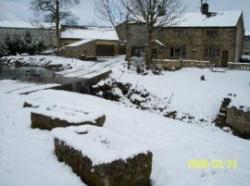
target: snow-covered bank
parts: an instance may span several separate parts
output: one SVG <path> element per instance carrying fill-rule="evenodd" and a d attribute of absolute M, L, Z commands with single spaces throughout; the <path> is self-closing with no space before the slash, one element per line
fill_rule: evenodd
<path fill-rule="evenodd" d="M 14 64 L 18 63 L 18 65 L 29 66 L 36 66 L 48 68 L 51 67 L 55 67 L 59 68 L 56 70 L 63 70 L 80 68 L 83 64 L 86 67 L 93 64 L 93 62 L 86 62 L 86 63 L 82 61 L 77 59 L 61 57 L 57 56 L 50 56 L 36 55 L 32 56 L 26 55 L 18 55 L 16 56 L 10 56 L 2 57 L 0 61 L 1 64 L 12 65 L 16 65 Z"/>
<path fill-rule="evenodd" d="M 143 144 L 153 153 L 153 169 L 151 177 L 154 186 L 180 186 L 184 185 L 201 186 L 199 185 L 222 186 L 248 186 L 250 181 L 250 142 L 228 134 L 213 126 L 206 126 L 202 127 L 191 124 L 186 126 L 181 122 L 165 118 L 156 114 L 145 112 L 135 109 L 122 106 L 110 101 L 91 96 L 61 91 L 51 90 L 46 90 L 37 92 L 27 95 L 19 95 L 19 91 L 13 91 L 21 88 L 30 86 L 29 84 L 10 81 L 0 81 L 0 115 L 1 119 L 0 128 L 0 133 L 1 137 L 0 144 L 0 185 L 9 186 L 17 185 L 32 186 L 52 185 L 54 186 L 83 185 L 78 177 L 73 174 L 71 169 L 63 164 L 58 162 L 53 154 L 53 140 L 52 136 L 49 132 L 30 129 L 30 110 L 22 108 L 23 102 L 27 100 L 43 100 L 52 104 L 55 102 L 62 102 L 73 107 L 77 106 L 103 112 L 107 116 L 107 120 L 104 127 L 116 133 Z M 230 160 L 237 161 L 238 167 L 231 169 L 221 168 L 196 169 L 188 167 L 189 161 L 196 159 L 219 160 L 225 161 Z"/>
<path fill-rule="evenodd" d="M 19 55 L 15 56 L 8 56 L 0 58 L 0 65 L 6 65 L 25 66 L 42 67 L 46 68 L 51 69 L 58 72 L 55 74 L 61 75 L 65 77 L 72 78 L 72 77 L 81 78 L 90 78 L 101 73 L 109 71 L 113 65 L 113 64 L 118 63 L 124 60 L 123 56 L 119 56 L 115 58 L 100 58 L 99 61 L 93 62 L 95 61 L 83 61 L 78 59 L 72 58 L 68 58 L 57 56 L 36 55 L 32 56 L 26 55 Z"/>
<path fill-rule="evenodd" d="M 210 122 L 214 120 L 219 110 L 222 99 L 231 95 L 237 95 L 234 98 L 234 102 L 242 104 L 249 107 L 250 105 L 250 72 L 246 71 L 232 70 L 222 70 L 225 72 L 213 72 L 209 69 L 189 68 L 184 68 L 178 71 L 172 72 L 163 72 L 163 75 L 138 75 L 133 71 L 129 71 L 120 64 L 116 64 L 112 69 L 113 73 L 112 78 L 125 83 L 132 83 L 134 87 L 139 85 L 144 87 L 153 94 L 162 98 L 168 97 L 172 96 L 170 104 L 168 105 L 170 110 L 176 111 L 181 115 L 185 115 L 185 113 L 189 113 L 190 115 L 194 116 L 196 121 L 202 119 Z M 205 76 L 206 81 L 201 81 L 201 75 Z"/>

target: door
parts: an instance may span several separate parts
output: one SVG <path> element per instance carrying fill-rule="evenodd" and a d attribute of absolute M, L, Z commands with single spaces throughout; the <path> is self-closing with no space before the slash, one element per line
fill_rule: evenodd
<path fill-rule="evenodd" d="M 96 48 L 96 55 L 99 56 L 114 56 L 115 54 L 115 47 L 112 45 L 97 45 Z"/>
<path fill-rule="evenodd" d="M 228 65 L 229 52 L 227 51 L 222 51 L 222 65 L 221 63 L 222 67 L 227 67 Z"/>

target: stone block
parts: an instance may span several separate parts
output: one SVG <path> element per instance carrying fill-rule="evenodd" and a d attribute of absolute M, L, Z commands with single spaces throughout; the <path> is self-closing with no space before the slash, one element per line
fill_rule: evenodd
<path fill-rule="evenodd" d="M 59 161 L 64 162 L 69 165 L 78 176 L 80 176 L 83 181 L 90 186 L 150 186 L 150 176 L 152 168 L 152 153 L 145 148 L 140 146 L 136 146 L 134 141 L 132 142 L 130 138 L 123 138 L 119 135 L 115 134 L 107 129 L 93 126 L 86 125 L 84 126 L 63 128 L 65 129 L 58 128 L 51 131 L 55 137 L 55 153 Z"/>

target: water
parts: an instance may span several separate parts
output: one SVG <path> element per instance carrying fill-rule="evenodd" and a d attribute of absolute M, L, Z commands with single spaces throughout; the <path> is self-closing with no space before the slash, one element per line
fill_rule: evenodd
<path fill-rule="evenodd" d="M 56 75 L 55 72 L 42 67 L 19 67 L 4 65 L 0 65 L 0 80 L 5 79 L 20 80 L 38 82 L 55 82 Z"/>

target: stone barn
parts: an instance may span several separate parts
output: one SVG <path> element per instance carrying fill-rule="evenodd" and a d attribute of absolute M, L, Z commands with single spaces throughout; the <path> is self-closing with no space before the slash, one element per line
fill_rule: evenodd
<path fill-rule="evenodd" d="M 70 27 L 64 28 L 64 29 L 61 34 L 61 42 L 63 47 L 62 48 L 60 53 L 62 56 L 83 59 L 96 59 L 97 57 L 110 56 L 114 56 L 118 54 L 119 46 L 119 40 L 115 30 L 111 28 L 107 27 L 81 27 L 77 26 L 79 27 Z"/>
<path fill-rule="evenodd" d="M 152 49 L 153 59 L 178 59 L 201 60 L 209 61 L 216 66 L 227 67 L 228 62 L 239 62 L 243 51 L 244 29 L 243 13 L 240 11 L 227 11 L 218 13 L 204 12 L 188 13 L 184 14 L 178 19 L 174 25 L 168 26 L 155 27 L 154 34 L 154 48 Z M 147 45 L 147 33 L 145 24 L 142 22 L 127 21 L 117 26 L 118 34 L 121 40 L 129 41 L 126 54 L 128 58 L 135 55 L 139 56 L 144 53 Z"/>
<path fill-rule="evenodd" d="M 21 37 L 28 31 L 31 35 L 31 37 L 35 40 L 42 40 L 47 47 L 55 47 L 56 45 L 56 41 L 55 32 L 51 25 L 45 23 L 37 25 L 33 24 L 29 22 L 19 21 L 0 21 L 0 45 L 3 44 L 7 36 L 8 36 L 11 38 L 17 37 Z"/>

